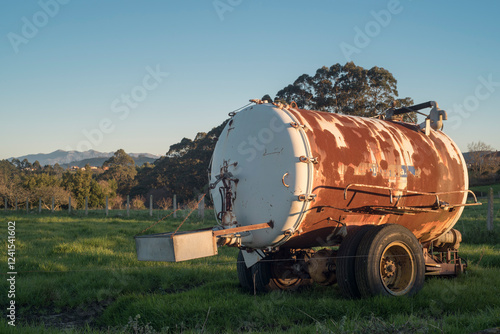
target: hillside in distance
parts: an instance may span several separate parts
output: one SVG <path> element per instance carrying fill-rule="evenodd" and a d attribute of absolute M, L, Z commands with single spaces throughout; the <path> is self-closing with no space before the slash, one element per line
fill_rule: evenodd
<path fill-rule="evenodd" d="M 13 158 L 22 161 L 26 159 L 31 163 L 38 161 L 41 166 L 50 165 L 54 165 L 57 163 L 63 167 L 74 166 L 84 167 L 87 163 L 92 166 L 101 166 L 103 162 L 113 155 L 115 152 L 102 152 L 91 150 L 81 152 L 77 151 L 71 151 L 57 150 L 50 153 L 33 154 L 7 159 L 11 162 Z M 152 163 L 160 157 L 156 155 L 148 153 L 128 153 L 136 161 L 136 165 L 141 166 L 143 163 L 148 162 Z"/>
<path fill-rule="evenodd" d="M 74 161 L 70 163 L 66 164 L 60 164 L 61 167 L 66 168 L 73 167 L 71 166 L 85 167 L 87 164 L 91 166 L 101 167 L 105 161 L 109 159 L 108 157 L 102 157 L 100 158 L 94 158 L 86 159 L 78 161 Z M 158 158 L 150 158 L 143 155 L 135 156 L 131 156 L 133 155 L 129 154 L 132 158 L 134 161 L 136 166 L 141 166 L 145 163 L 149 163 L 153 164 L 157 159 Z"/>

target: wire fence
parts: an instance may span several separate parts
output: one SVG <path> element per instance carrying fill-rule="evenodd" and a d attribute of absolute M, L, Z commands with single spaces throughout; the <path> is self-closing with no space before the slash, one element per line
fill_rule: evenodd
<path fill-rule="evenodd" d="M 211 209 L 206 206 L 205 200 L 205 194 L 200 194 L 198 198 L 187 201 L 183 203 L 178 202 L 175 194 L 172 199 L 159 198 L 155 201 L 154 195 L 150 195 L 148 200 L 145 200 L 143 196 L 137 196 L 131 199 L 129 195 L 126 196 L 126 201 L 122 202 L 110 201 L 110 197 L 106 196 L 104 206 L 92 207 L 89 204 L 89 196 L 85 197 L 83 205 L 78 205 L 76 200 L 70 196 L 64 202 L 54 197 L 48 200 L 41 197 L 35 200 L 34 196 L 23 198 L 17 198 L 10 199 L 6 197 L 0 202 L 0 210 L 6 212 L 27 213 L 48 213 L 65 212 L 69 214 L 74 214 L 78 213 L 83 215 L 94 214 L 109 216 L 113 213 L 116 215 L 130 217 L 131 213 L 141 213 L 148 212 L 149 216 L 153 217 L 155 213 L 158 215 L 171 212 L 175 219 L 178 215 L 183 216 L 186 211 L 198 209 L 198 216 L 204 218 L 206 209 Z"/>

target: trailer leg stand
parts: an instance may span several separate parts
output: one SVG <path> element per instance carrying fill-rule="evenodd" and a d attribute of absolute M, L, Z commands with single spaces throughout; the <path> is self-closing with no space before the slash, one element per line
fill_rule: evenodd
<path fill-rule="evenodd" d="M 467 265 L 463 259 L 458 256 L 458 250 L 454 249 L 448 249 L 445 251 L 433 252 L 429 252 L 429 248 L 424 248 L 424 256 L 426 268 L 426 275 L 431 276 L 458 276 L 466 271 Z"/>

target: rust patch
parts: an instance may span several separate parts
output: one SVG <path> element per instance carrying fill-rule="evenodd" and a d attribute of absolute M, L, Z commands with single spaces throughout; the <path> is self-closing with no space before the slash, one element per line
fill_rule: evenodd
<path fill-rule="evenodd" d="M 319 157 L 319 163 L 314 168 L 313 193 L 318 196 L 306 214 L 300 226 L 301 234 L 293 236 L 286 245 L 293 245 L 297 237 L 312 244 L 302 244 L 302 248 L 316 246 L 313 241 L 321 237 L 321 231 L 331 230 L 331 223 L 327 217 L 338 217 L 346 220 L 346 225 L 351 226 L 370 224 L 395 223 L 407 227 L 423 243 L 438 237 L 454 225 L 461 210 L 444 210 L 436 208 L 436 197 L 428 194 L 405 193 L 406 191 L 432 193 L 466 190 L 467 178 L 459 151 L 455 144 L 444 134 L 432 130 L 430 136 L 425 136 L 416 125 L 306 110 L 290 110 L 292 114 L 309 129 L 306 133 L 309 140 L 313 156 Z M 405 214 L 405 210 L 399 210 L 399 214 L 388 213 L 382 216 L 371 208 L 375 206 L 396 209 L 400 207 L 426 209 Z M 466 197 L 463 193 L 453 193 L 439 196 L 439 200 L 452 204 L 462 204 Z M 392 193 L 392 201 L 388 190 L 358 187 L 350 187 L 344 200 L 344 189 L 351 184 L 356 184 L 401 189 Z"/>

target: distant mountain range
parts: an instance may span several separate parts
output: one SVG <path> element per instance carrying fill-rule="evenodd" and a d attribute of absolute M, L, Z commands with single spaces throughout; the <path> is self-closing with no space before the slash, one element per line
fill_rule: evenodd
<path fill-rule="evenodd" d="M 8 159 L 11 162 L 13 158 L 22 161 L 26 159 L 31 163 L 38 161 L 41 166 L 48 165 L 54 165 L 57 163 L 64 168 L 71 166 L 75 166 L 84 167 L 87 163 L 92 166 L 96 166 L 100 167 L 106 160 L 114 154 L 114 152 L 101 152 L 93 150 L 83 151 L 85 152 L 57 150 L 51 153 L 43 154 L 45 153 L 27 155 Z M 156 160 L 160 158 L 160 156 L 148 153 L 128 153 L 134 160 L 138 166 L 148 162 L 152 163 Z"/>

